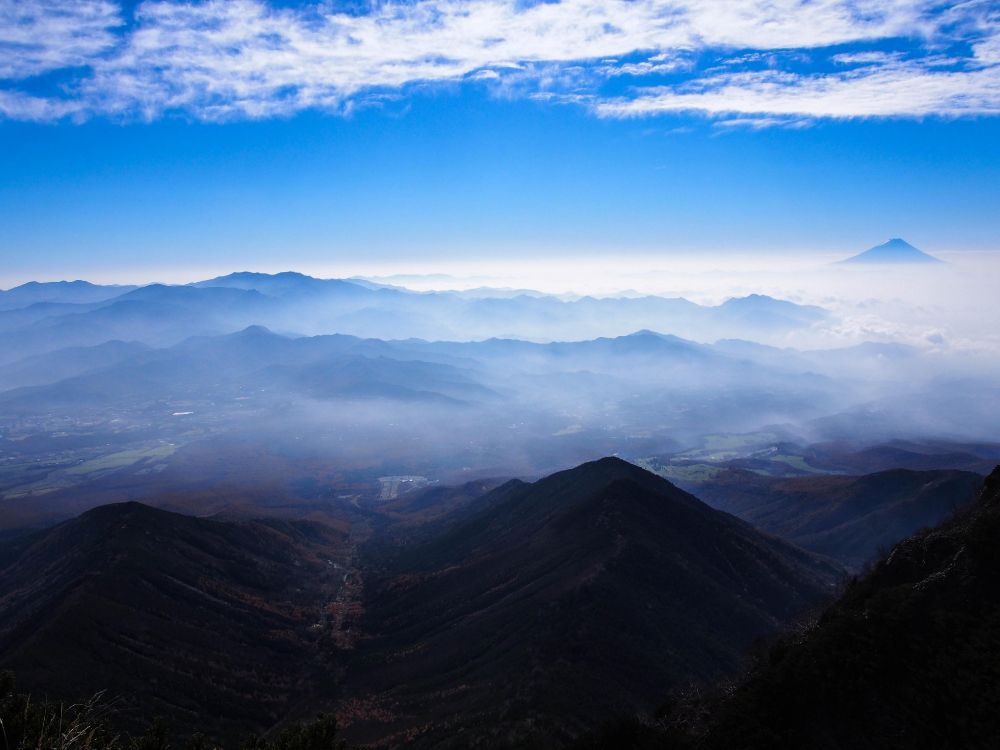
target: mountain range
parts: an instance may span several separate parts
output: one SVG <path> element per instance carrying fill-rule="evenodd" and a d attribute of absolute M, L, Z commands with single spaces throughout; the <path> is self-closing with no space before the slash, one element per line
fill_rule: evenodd
<path fill-rule="evenodd" d="M 78 304 L 102 302 L 136 289 L 135 285 L 98 285 L 80 280 L 74 281 L 42 282 L 32 281 L 7 290 L 0 290 L 0 310 L 12 310 L 44 303 Z"/>
<path fill-rule="evenodd" d="M 714 472 L 721 465 L 773 474 L 862 473 L 893 466 L 986 470 L 995 452 L 943 456 L 991 433 L 990 405 L 1000 394 L 990 382 L 966 381 L 956 388 L 914 374 L 941 364 L 938 357 L 901 345 L 864 345 L 833 350 L 798 351 L 731 339 L 707 344 L 645 329 L 623 336 L 559 342 L 494 339 L 465 342 L 369 339 L 339 334 L 307 337 L 284 336 L 256 324 L 230 334 L 189 336 L 169 347 L 113 339 L 89 346 L 73 346 L 20 357 L 0 367 L 0 530 L 33 527 L 116 499 L 152 497 L 169 486 L 212 488 L 212 492 L 256 491 L 242 477 L 278 486 L 294 480 L 318 483 L 334 495 L 327 471 L 371 487 L 380 476 L 416 475 L 451 484 L 478 478 L 540 475 L 600 455 L 619 453 L 635 459 L 671 452 L 679 481 L 700 470 Z M 926 409 L 937 410 L 936 427 L 954 431 L 948 447 L 914 454 L 888 448 L 887 440 L 922 435 Z M 274 302 L 253 289 L 141 288 L 124 296 L 197 298 L 205 291 L 252 296 L 264 311 Z M 806 443 L 848 435 L 856 450 L 882 443 L 883 458 L 839 455 Z M 230 463 L 244 461 L 227 447 L 240 445 L 262 465 L 282 466 L 271 480 L 252 469 L 234 473 Z M 968 408 L 968 393 L 977 393 L 977 408 Z M 80 315 L 107 314 L 109 307 Z"/>
<path fill-rule="evenodd" d="M 453 292 L 418 293 L 336 279 L 320 279 L 286 271 L 279 274 L 239 273 L 182 286 L 101 287 L 80 282 L 34 283 L 0 293 L 0 363 L 69 346 L 90 346 L 117 339 L 157 346 L 173 345 L 192 335 L 216 335 L 234 332 L 254 324 L 297 335 L 343 334 L 388 339 L 420 338 L 462 340 L 508 337 L 536 340 L 617 336 L 645 327 L 671 330 L 693 339 L 708 340 L 729 336 L 767 339 L 813 325 L 829 317 L 825 310 L 757 295 L 730 300 L 718 306 L 701 306 L 683 299 L 651 296 L 565 299 L 539 294 L 498 297 L 475 297 Z"/>
<path fill-rule="evenodd" d="M 0 555 L 0 667 L 15 669 L 22 685 L 67 697 L 105 689 L 131 697 L 127 715 L 137 723 L 159 714 L 182 724 L 198 719 L 212 737 L 230 739 L 335 704 L 346 737 L 389 746 L 418 739 L 426 746 L 463 746 L 473 735 L 489 745 L 521 737 L 562 743 L 618 711 L 650 708 L 644 701 L 653 691 L 694 678 L 711 678 L 736 669 L 744 649 L 758 636 L 772 633 L 830 596 L 842 572 L 835 564 L 761 533 L 635 466 L 609 457 L 532 483 L 508 482 L 437 519 L 380 533 L 354 548 L 342 532 L 327 525 L 301 521 L 219 520 L 182 516 L 135 503 L 102 506 L 56 527 L 14 541 Z"/>
<path fill-rule="evenodd" d="M 342 738 L 369 747 L 539 747 L 614 748 L 931 747 L 987 747 L 996 730 L 998 560 L 994 547 L 1000 516 L 1000 467 L 979 487 L 978 498 L 937 527 L 885 543 L 887 552 L 864 576 L 848 580 L 836 562 L 760 531 L 633 464 L 607 457 L 529 483 L 517 480 L 435 488 L 352 518 L 349 530 L 327 522 L 242 517 L 194 518 L 133 503 L 109 504 L 0 548 L 0 667 L 15 669 L 23 687 L 70 699 L 106 688 L 119 697 L 118 727 L 143 727 L 156 714 L 170 721 L 168 736 L 189 735 L 194 726 L 213 740 L 232 742 L 249 732 L 269 732 L 321 711 L 335 710 Z M 779 504 L 821 505 L 856 534 L 871 523 L 872 499 L 886 514 L 906 513 L 905 492 L 920 507 L 946 484 L 968 480 L 961 472 L 898 477 L 890 472 L 862 478 L 829 478 L 835 490 L 794 497 L 778 485 Z M 758 654 L 745 669 L 748 648 Z"/>

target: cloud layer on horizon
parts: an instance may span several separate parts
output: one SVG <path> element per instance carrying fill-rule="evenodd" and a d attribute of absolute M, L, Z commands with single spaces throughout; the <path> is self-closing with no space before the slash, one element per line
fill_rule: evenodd
<path fill-rule="evenodd" d="M 696 112 L 724 123 L 760 125 L 807 122 L 819 118 L 1000 115 L 1000 9 L 989 0 L 945 4 L 928 0 L 566 0 L 423 0 L 378 2 L 359 10 L 324 2 L 278 7 L 259 0 L 145 1 L 130 14 L 111 0 L 0 0 L 0 118 L 43 121 L 100 117 L 149 120 L 176 114 L 209 121 L 287 116 L 308 109 L 340 113 L 406 95 L 419 86 L 465 84 L 485 87 L 496 95 L 532 97 L 583 105 L 601 117 L 629 117 Z"/>

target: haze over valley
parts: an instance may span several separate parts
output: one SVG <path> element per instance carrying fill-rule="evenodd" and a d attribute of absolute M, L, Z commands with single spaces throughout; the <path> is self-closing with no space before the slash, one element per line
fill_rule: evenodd
<path fill-rule="evenodd" d="M 988 333 L 957 327 L 909 342 L 910 320 L 886 317 L 877 339 L 826 348 L 846 324 L 843 303 L 806 304 L 754 293 L 709 305 L 654 295 L 560 297 L 525 290 L 425 291 L 355 279 L 324 280 L 292 272 L 270 274 L 240 272 L 187 285 L 103 286 L 83 282 L 27 284 L 2 293 L 0 314 L 3 460 L 0 489 L 10 526 L 56 520 L 100 502 L 151 497 L 177 482 L 228 491 L 264 479 L 286 493 L 374 500 L 383 495 L 381 476 L 417 476 L 430 483 L 452 484 L 480 477 L 536 476 L 607 454 L 645 462 L 670 478 L 685 482 L 737 460 L 762 460 L 775 475 L 825 474 L 837 471 L 806 456 L 812 444 L 850 446 L 854 451 L 900 441 L 929 446 L 979 444 L 972 453 L 992 456 L 993 414 L 1000 398 Z M 238 456 L 246 450 L 279 463 L 279 475 L 261 477 Z M 899 273 L 891 266 L 856 273 L 862 286 Z M 955 279 L 971 277 L 958 265 Z"/>
<path fill-rule="evenodd" d="M 0 750 L 959 750 L 1000 747 L 1000 211 L 1000 12 L 995 3 L 906 0 L 0 0 Z"/>
<path fill-rule="evenodd" d="M 121 726 L 140 732 L 151 715 L 182 723 L 199 702 L 212 707 L 198 726 L 222 743 L 333 707 L 343 735 L 353 742 L 442 746 L 449 726 L 467 726 L 487 742 L 567 741 L 631 711 L 650 711 L 650 697 L 733 673 L 753 639 L 775 633 L 832 597 L 846 575 L 862 570 L 894 543 L 973 504 L 984 476 L 1000 459 L 994 419 L 1000 400 L 990 329 L 963 323 L 962 309 L 978 283 L 961 257 L 946 269 L 967 291 L 938 302 L 950 327 L 918 337 L 920 299 L 835 298 L 829 278 L 824 294 L 803 291 L 824 276 L 873 291 L 908 273 L 912 294 L 941 282 L 897 261 L 861 270 L 800 269 L 797 301 L 753 293 L 710 302 L 635 292 L 593 296 L 463 284 L 455 277 L 321 279 L 302 274 L 237 272 L 188 284 L 103 285 L 86 282 L 31 282 L 0 293 L 0 536 L 8 550 L 0 560 L 8 626 L 0 632 L 3 660 L 27 686 L 46 686 L 71 663 L 55 694 L 69 698 L 113 686 L 130 706 Z M 596 641 L 626 673 L 572 656 Z M 174 659 L 136 680 L 130 664 L 163 651 Z M 211 631 L 232 633 L 232 642 L 216 643 L 210 671 L 198 667 Z M 147 617 L 169 611 L 171 627 L 149 629 Z M 554 698 L 565 681 L 579 685 L 566 702 Z M 236 665 L 242 657 L 256 664 L 251 678 Z M 210 597 L 212 611 L 199 615 L 199 597 Z"/>

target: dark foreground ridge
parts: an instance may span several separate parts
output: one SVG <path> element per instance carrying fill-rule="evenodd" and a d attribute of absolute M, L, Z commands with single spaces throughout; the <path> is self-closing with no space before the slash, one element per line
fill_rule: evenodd
<path fill-rule="evenodd" d="M 852 585 L 811 631 L 776 648 L 765 665 L 746 682 L 724 706 L 709 736 L 708 746 L 757 748 L 792 747 L 858 748 L 993 748 L 1000 734 L 1000 560 L 1000 468 L 986 480 L 977 506 L 965 516 L 899 543 L 869 574 Z"/>
<path fill-rule="evenodd" d="M 372 551 L 368 567 L 379 572 L 367 590 L 365 629 L 372 637 L 367 650 L 350 672 L 347 686 L 356 712 L 344 719 L 345 736 L 352 741 L 393 745 L 405 741 L 428 747 L 511 746 L 531 741 L 543 746 L 557 746 L 616 713 L 651 711 L 658 690 L 694 679 L 713 679 L 736 670 L 746 649 L 756 637 L 773 633 L 830 596 L 842 572 L 835 564 L 760 533 L 730 515 L 715 510 L 661 478 L 625 461 L 607 457 L 529 484 L 513 481 L 491 492 L 449 524 L 402 545 Z"/>
<path fill-rule="evenodd" d="M 962 516 L 900 542 L 870 573 L 852 583 L 838 602 L 829 608 L 811 629 L 778 642 L 736 689 L 719 699 L 664 707 L 665 719 L 658 726 L 626 721 L 582 742 L 579 747 L 738 749 L 809 748 L 844 750 L 899 748 L 993 748 L 1000 734 L 1000 496 L 1000 466 L 986 481 L 976 505 Z"/>
<path fill-rule="evenodd" d="M 340 535 L 327 527 L 306 522 L 259 521 L 230 523 L 183 516 L 132 502 L 99 507 L 57 527 L 16 541 L 0 553 L 0 669 L 15 669 L 20 682 L 34 693 L 72 701 L 105 689 L 115 698 L 116 720 L 130 728 L 143 726 L 154 717 L 165 717 L 178 729 L 194 728 L 212 737 L 235 737 L 272 728 L 321 677 L 326 652 L 320 630 L 311 627 L 322 619 L 321 605 L 333 596 L 340 577 L 328 562 L 341 545 Z"/>
<path fill-rule="evenodd" d="M 372 569 L 363 643 L 344 670 L 345 653 L 324 639 L 315 602 L 330 596 L 328 570 L 341 541 L 338 532 L 311 523 L 223 522 L 185 517 L 132 503 L 102 507 L 48 531 L 19 540 L 0 551 L 0 634 L 3 658 L 46 694 L 79 698 L 108 687 L 106 697 L 67 708 L 16 692 L 10 679 L 0 679 L 0 706 L 8 749 L 60 747 L 64 750 L 164 750 L 170 746 L 206 748 L 217 742 L 259 750 L 331 750 L 343 738 L 384 746 L 467 747 L 553 747 L 576 741 L 576 747 L 695 750 L 798 748 L 993 748 L 1000 727 L 1000 467 L 987 479 L 975 504 L 959 517 L 902 541 L 810 626 L 782 639 L 733 687 L 694 697 L 683 685 L 725 674 L 755 632 L 772 632 L 804 605 L 821 600 L 836 569 L 810 554 L 761 534 L 638 467 L 605 458 L 530 484 L 512 481 L 457 510 L 449 523 L 435 521 L 367 552 Z M 626 719 L 588 736 L 587 728 L 611 716 L 652 716 L 651 706 L 670 694 L 653 719 Z M 330 714 L 304 726 L 293 722 L 339 704 L 340 730 Z M 149 719 L 161 712 L 180 724 L 172 734 Z M 346 683 L 324 695 L 322 677 L 342 674 Z M 256 725 L 269 730 L 267 737 L 240 742 Z M 122 724 L 140 733 L 120 735 Z"/>
<path fill-rule="evenodd" d="M 346 740 L 383 746 L 492 747 L 562 745 L 618 713 L 650 713 L 662 691 L 694 679 L 714 679 L 737 670 L 745 649 L 759 636 L 769 636 L 828 598 L 842 573 L 835 564 L 759 532 L 644 470 L 618 459 L 603 459 L 534 482 L 511 481 L 484 495 L 463 499 L 449 515 L 377 535 L 348 570 L 343 534 L 310 522 L 222 521 L 177 515 L 134 503 L 103 506 L 52 529 L 22 538 L 0 551 L 0 668 L 13 668 L 25 690 L 71 701 L 106 689 L 117 705 L 114 722 L 138 731 L 157 715 L 167 718 L 174 743 L 198 731 L 233 748 L 248 734 L 278 731 L 290 721 L 335 711 Z M 365 592 L 350 601 L 340 596 L 346 590 Z"/>
<path fill-rule="evenodd" d="M 948 470 L 917 471 L 894 469 L 861 476 L 830 475 L 797 477 L 770 477 L 743 470 L 727 470 L 698 485 L 697 494 L 713 506 L 734 514 L 761 530 L 788 540 L 801 547 L 835 559 L 855 572 L 881 558 L 892 545 L 922 529 L 937 525 L 973 502 L 982 486 L 983 476 L 971 472 Z"/>

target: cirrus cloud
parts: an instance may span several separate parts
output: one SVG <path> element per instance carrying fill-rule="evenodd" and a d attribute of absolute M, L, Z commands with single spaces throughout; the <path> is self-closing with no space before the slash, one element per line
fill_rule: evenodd
<path fill-rule="evenodd" d="M 23 78 L 58 69 L 87 65 L 116 44 L 119 40 L 114 31 L 122 22 L 119 6 L 107 0 L 33 0 L 0 0 L 0 80 Z"/>
<path fill-rule="evenodd" d="M 715 116 L 734 115 L 759 115 L 819 118 L 959 116 L 1000 114 L 1000 69 L 995 65 L 960 70 L 938 69 L 922 61 L 903 63 L 890 62 L 846 73 L 802 75 L 772 71 L 728 74 L 708 78 L 680 88 L 649 87 L 631 97 L 598 102 L 594 107 L 600 115 L 610 117 L 645 116 L 670 112 L 697 112 Z"/>
<path fill-rule="evenodd" d="M 756 118 L 761 123 L 797 118 L 997 114 L 1000 109 L 1000 38 L 997 15 L 990 2 L 965 2 L 947 6 L 922 0 L 567 0 L 529 4 L 512 0 L 423 0 L 379 3 L 362 13 L 346 13 L 325 2 L 291 8 L 274 6 L 260 0 L 147 1 L 138 5 L 126 26 L 122 9 L 107 0 L 0 0 L 0 117 L 37 120 L 101 116 L 150 119 L 177 113 L 205 120 L 286 116 L 308 108 L 341 113 L 367 101 L 405 94 L 410 87 L 465 82 L 502 92 L 584 104 L 603 117 L 629 117 L 691 111 L 735 121 Z M 626 77 L 631 86 L 609 95 L 609 83 Z M 769 61 L 765 71 L 753 66 L 762 58 Z"/>

